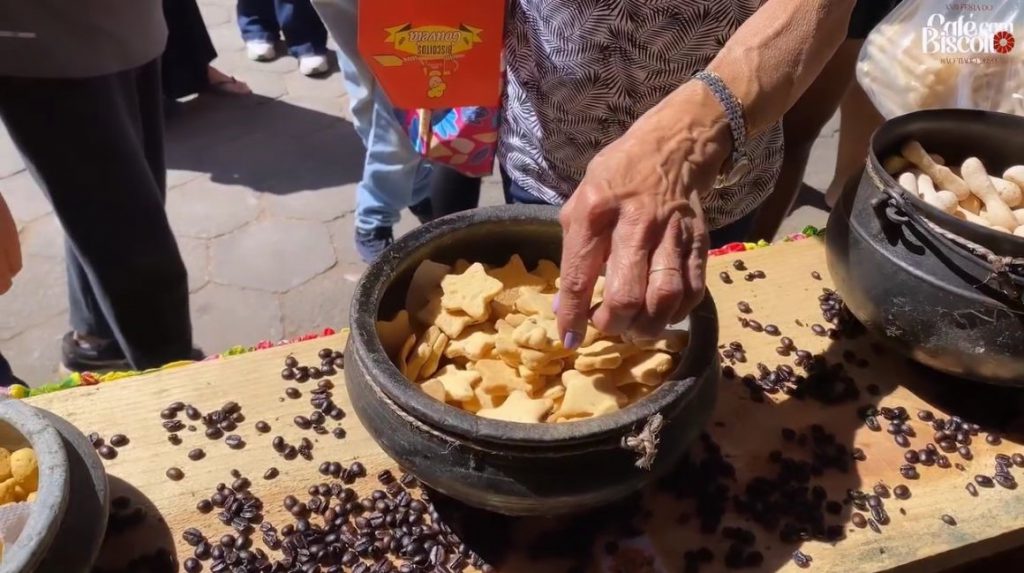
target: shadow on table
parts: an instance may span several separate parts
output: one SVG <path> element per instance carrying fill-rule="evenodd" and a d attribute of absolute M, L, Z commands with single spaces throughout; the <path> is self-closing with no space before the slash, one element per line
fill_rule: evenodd
<path fill-rule="evenodd" d="M 156 507 L 143 493 L 130 484 L 114 476 L 109 476 L 111 508 L 106 535 L 94 571 L 136 571 L 153 573 L 174 572 L 179 570 L 173 550 L 174 542 L 173 536 L 165 520 Z"/>
<path fill-rule="evenodd" d="M 891 389 L 872 379 L 863 360 L 876 364 L 897 358 L 879 355 L 865 336 L 854 340 L 836 340 L 824 354 L 829 364 L 839 364 L 857 382 L 858 398 L 829 406 L 829 388 L 817 388 L 817 398 L 758 401 L 739 378 L 720 382 L 719 402 L 709 430 L 710 440 L 702 437 L 675 471 L 631 498 L 610 507 L 575 516 L 556 518 L 511 518 L 473 509 L 437 493 L 431 497 L 442 516 L 472 549 L 503 571 L 526 572 L 607 570 L 613 555 L 626 556 L 628 547 L 655 548 L 659 558 L 653 570 L 686 571 L 684 554 L 705 548 L 713 553 L 713 564 L 699 567 L 721 569 L 733 542 L 723 537 L 723 526 L 740 527 L 753 532 L 757 540 L 733 550 L 732 560 L 740 560 L 748 570 L 773 571 L 791 562 L 794 552 L 803 547 L 802 540 L 782 540 L 784 531 L 842 544 L 847 534 L 876 535 L 869 529 L 857 530 L 850 524 L 853 508 L 846 497 L 849 490 L 871 491 L 877 482 L 865 483 L 857 464 L 872 464 L 876 471 L 892 465 L 890 460 L 853 462 L 854 434 L 864 426 L 859 408 L 877 405 Z M 898 504 L 891 495 L 884 501 L 890 520 L 899 520 Z M 890 488 L 900 483 L 915 484 L 896 473 L 884 483 Z M 716 507 L 726 507 L 724 519 L 718 524 L 712 517 Z M 912 425 L 923 436 L 925 425 L 910 414 Z M 783 428 L 795 430 L 796 439 L 783 439 Z M 792 364 L 792 358 L 779 358 L 778 364 Z M 877 390 L 865 391 L 869 383 L 879 383 Z M 594 569 L 596 561 L 605 561 L 604 568 Z M 825 520 L 816 519 L 820 507 Z M 849 464 L 846 472 L 834 467 Z M 813 558 L 813 547 L 805 551 Z"/>
<path fill-rule="evenodd" d="M 361 180 L 364 157 L 363 145 L 351 123 L 338 116 L 255 94 L 250 96 L 230 97 L 203 96 L 181 104 L 180 110 L 166 123 L 166 168 L 206 173 L 216 182 L 247 187 L 256 191 L 279 194 L 336 187 Z"/>

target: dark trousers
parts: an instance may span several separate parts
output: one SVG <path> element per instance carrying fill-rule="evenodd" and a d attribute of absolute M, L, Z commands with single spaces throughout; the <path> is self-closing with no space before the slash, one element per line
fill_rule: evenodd
<path fill-rule="evenodd" d="M 2 354 L 0 354 L 0 387 L 7 387 L 14 383 L 13 373 L 9 364 Z"/>
<path fill-rule="evenodd" d="M 745 241 L 754 221 L 755 211 L 726 226 L 710 232 L 710 249 L 719 248 L 729 243 Z M 502 168 L 501 172 L 506 204 L 548 204 L 547 202 L 532 194 L 511 179 Z"/>
<path fill-rule="evenodd" d="M 117 340 L 133 367 L 141 370 L 189 357 L 192 343 L 186 270 L 164 211 L 165 185 L 162 102 L 159 61 L 155 60 L 140 67 L 108 75 L 81 79 L 36 79 L 0 78 L 0 116 L 33 176 L 52 203 L 65 232 L 71 327 L 79 333 Z"/>
<path fill-rule="evenodd" d="M 433 166 L 433 172 L 431 176 L 430 195 L 434 218 L 478 207 L 479 203 L 482 182 L 480 178 L 470 177 L 444 165 L 437 164 Z"/>
<path fill-rule="evenodd" d="M 164 95 L 170 99 L 177 99 L 197 93 L 209 87 L 208 66 L 218 56 L 208 33 L 196 0 L 163 0 L 163 10 L 168 30 L 167 44 L 161 59 L 162 87 Z"/>
<path fill-rule="evenodd" d="M 237 0 L 237 20 L 244 41 L 262 40 L 276 43 L 282 32 L 290 54 L 296 57 L 326 53 L 327 31 L 309 0 Z"/>

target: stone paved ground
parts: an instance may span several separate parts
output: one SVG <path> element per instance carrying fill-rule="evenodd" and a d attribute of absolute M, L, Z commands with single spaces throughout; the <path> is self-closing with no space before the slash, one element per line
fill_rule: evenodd
<path fill-rule="evenodd" d="M 347 324 L 349 297 L 363 268 L 352 245 L 355 183 L 360 179 L 363 149 L 347 117 L 347 99 L 338 74 L 315 80 L 299 75 L 294 58 L 284 57 L 270 64 L 247 61 L 233 19 L 234 3 L 228 0 L 199 0 L 206 22 L 220 55 L 213 65 L 247 82 L 256 93 L 246 98 L 206 95 L 186 103 L 181 114 L 169 120 L 167 129 L 168 211 L 190 274 L 191 308 L 196 343 L 209 352 L 217 352 L 235 344 L 250 344 L 262 339 L 280 339 L 327 326 L 337 327 Z M 16 217 L 24 251 L 24 269 L 8 294 L 0 298 L 0 349 L 23 379 L 34 385 L 54 381 L 59 358 L 59 340 L 68 327 L 62 232 L 51 208 L 31 178 L 0 125 L 0 189 Z M 816 147 L 806 182 L 812 188 L 806 198 L 813 205 L 831 179 L 836 147 L 836 123 L 832 121 Z M 824 212 L 806 205 L 790 216 L 783 233 L 824 222 Z M 484 204 L 501 202 L 500 184 L 492 177 L 485 183 Z M 397 231 L 409 230 L 416 220 L 407 212 Z"/>

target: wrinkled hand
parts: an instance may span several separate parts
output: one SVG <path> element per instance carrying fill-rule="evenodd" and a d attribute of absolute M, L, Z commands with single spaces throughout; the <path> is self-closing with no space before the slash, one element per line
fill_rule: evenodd
<path fill-rule="evenodd" d="M 656 336 L 668 325 L 681 320 L 703 299 L 709 237 L 698 195 L 710 189 L 730 152 L 731 138 L 727 126 L 694 113 L 694 120 L 660 111 L 658 106 L 639 120 L 622 138 L 605 148 L 592 160 L 582 182 L 560 213 L 564 235 L 560 289 L 557 308 L 559 329 L 566 347 L 578 346 L 590 317 L 598 329 L 609 334 L 628 334 L 644 337 Z M 591 298 L 596 280 L 606 266 L 603 302 L 591 316 Z"/>
<path fill-rule="evenodd" d="M 6 293 L 11 287 L 13 278 L 21 270 L 22 264 L 20 245 L 17 229 L 12 216 L 2 196 L 0 196 L 0 294 Z"/>

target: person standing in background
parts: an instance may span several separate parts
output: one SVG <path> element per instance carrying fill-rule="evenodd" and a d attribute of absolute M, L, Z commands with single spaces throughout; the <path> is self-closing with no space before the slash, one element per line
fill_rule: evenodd
<path fill-rule="evenodd" d="M 168 30 L 167 44 L 161 59 L 162 87 L 165 97 L 170 101 L 206 91 L 232 95 L 248 95 L 252 90 L 244 83 L 210 65 L 217 55 L 196 0 L 162 0 L 163 12 Z"/>
<path fill-rule="evenodd" d="M 271 61 L 277 57 L 275 46 L 282 33 L 290 54 L 298 59 L 300 72 L 309 77 L 329 72 L 329 65 L 326 55 L 327 32 L 308 0 L 237 0 L 237 18 L 242 37 L 245 42 L 249 59 L 256 61 Z"/>
<path fill-rule="evenodd" d="M 0 0 L 0 117 L 32 176 L 49 198 L 65 232 L 71 330 L 63 339 L 62 366 L 72 371 L 150 368 L 193 357 L 186 270 L 164 209 L 165 179 L 162 100 L 159 59 L 168 37 L 160 0 Z"/>
<path fill-rule="evenodd" d="M 359 53 L 357 43 L 357 0 L 313 0 L 313 4 L 339 48 L 338 55 L 355 127 L 366 148 L 363 175 L 356 192 L 356 220 L 355 241 L 358 253 L 365 262 L 373 262 L 393 241 L 393 226 L 400 220 L 400 211 L 408 207 L 422 223 L 434 217 L 430 196 L 432 168 L 428 161 L 416 152 L 396 117 L 394 109 Z"/>
<path fill-rule="evenodd" d="M 855 79 L 855 67 L 859 53 L 868 34 L 899 4 L 900 0 L 858 0 L 852 14 L 846 38 L 818 76 L 783 118 L 784 159 L 776 187 L 760 208 L 754 220 L 749 240 L 773 240 L 783 221 L 793 208 L 801 189 L 812 149 L 823 128 L 842 105 L 836 166 L 832 182 L 826 193 L 826 203 L 830 208 L 848 181 L 861 173 L 872 134 L 884 121 Z"/>

